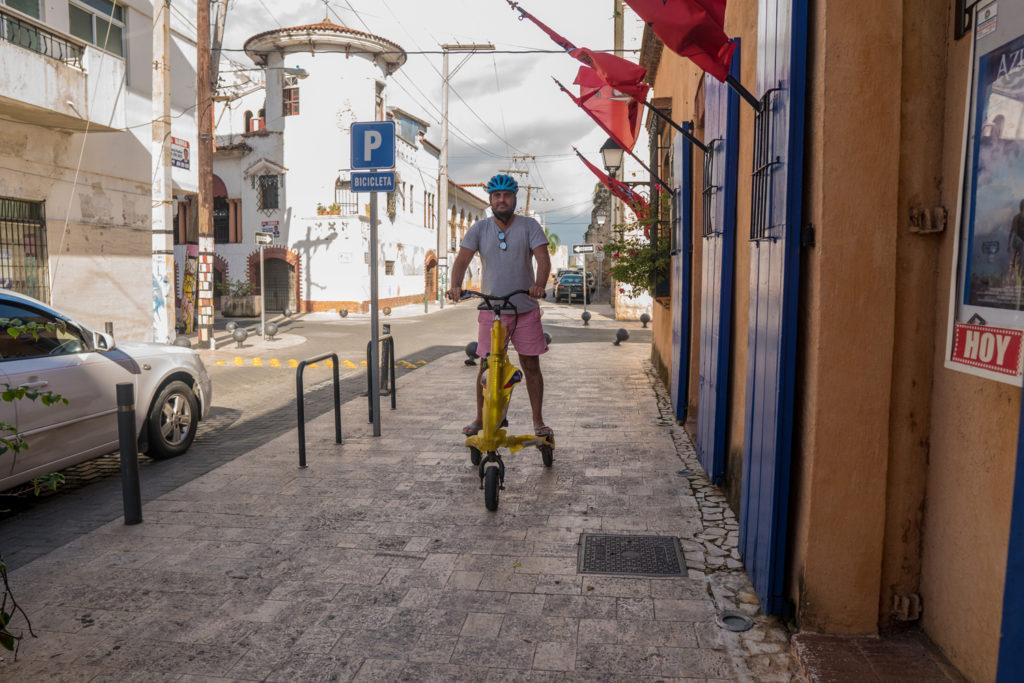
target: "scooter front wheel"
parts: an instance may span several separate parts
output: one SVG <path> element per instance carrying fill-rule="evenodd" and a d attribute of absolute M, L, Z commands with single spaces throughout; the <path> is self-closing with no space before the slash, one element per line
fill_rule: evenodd
<path fill-rule="evenodd" d="M 484 493 L 485 505 L 488 510 L 492 512 L 498 510 L 500 483 L 499 468 L 496 466 L 486 467 L 484 478 Z"/>
<path fill-rule="evenodd" d="M 552 467 L 553 463 L 553 447 L 549 446 L 540 446 L 539 449 L 541 453 L 544 466 L 548 468 Z"/>

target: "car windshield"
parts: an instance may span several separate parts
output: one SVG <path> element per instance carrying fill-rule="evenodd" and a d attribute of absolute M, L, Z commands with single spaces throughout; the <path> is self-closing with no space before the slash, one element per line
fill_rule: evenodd
<path fill-rule="evenodd" d="M 578 275 L 567 275 L 562 278 L 561 282 L 564 284 L 580 284 L 582 280 L 582 276 Z"/>

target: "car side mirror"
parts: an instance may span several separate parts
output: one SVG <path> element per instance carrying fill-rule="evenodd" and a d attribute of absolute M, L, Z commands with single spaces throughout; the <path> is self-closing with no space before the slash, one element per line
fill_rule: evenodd
<path fill-rule="evenodd" d="M 94 332 L 94 341 L 93 345 L 96 350 L 101 351 L 109 351 L 115 349 L 116 345 L 113 336 L 105 333 L 98 332 Z"/>

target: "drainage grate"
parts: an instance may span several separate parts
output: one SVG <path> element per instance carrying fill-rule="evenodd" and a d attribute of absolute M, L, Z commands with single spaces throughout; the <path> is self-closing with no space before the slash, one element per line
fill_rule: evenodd
<path fill-rule="evenodd" d="M 661 536 L 606 535 L 582 534 L 578 562 L 578 572 L 586 574 L 606 574 L 656 576 L 683 576 L 686 569 L 677 538 Z"/>

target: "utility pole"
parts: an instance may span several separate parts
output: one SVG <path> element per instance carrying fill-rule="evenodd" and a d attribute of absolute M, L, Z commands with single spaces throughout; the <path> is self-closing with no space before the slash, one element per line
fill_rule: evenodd
<path fill-rule="evenodd" d="M 437 291 L 439 306 L 443 309 L 445 292 L 448 282 L 449 255 L 448 234 L 450 213 L 448 205 L 449 101 L 450 80 L 462 67 L 474 53 L 491 51 L 495 49 L 493 44 L 457 44 L 442 44 L 443 57 L 442 88 L 442 138 L 439 177 L 438 211 L 439 217 L 437 239 L 437 256 L 438 260 L 437 275 Z M 466 53 L 465 57 L 451 72 L 449 68 L 449 53 Z"/>
<path fill-rule="evenodd" d="M 212 170 L 213 144 L 213 110 L 210 49 L 211 34 L 210 25 L 210 0 L 197 0 L 197 61 L 198 163 L 197 176 L 198 198 L 198 287 L 197 326 L 200 345 L 208 345 L 214 349 L 213 328 L 213 278 L 214 236 L 212 216 L 213 191 Z"/>
<path fill-rule="evenodd" d="M 170 75 L 169 49 L 170 41 L 170 0 L 155 2 L 153 20 L 152 105 L 153 112 L 151 156 L 152 174 L 152 203 L 151 230 L 153 306 L 152 333 L 154 342 L 171 343 L 175 335 L 176 302 L 175 297 L 172 206 L 173 200 L 171 156 Z"/>

